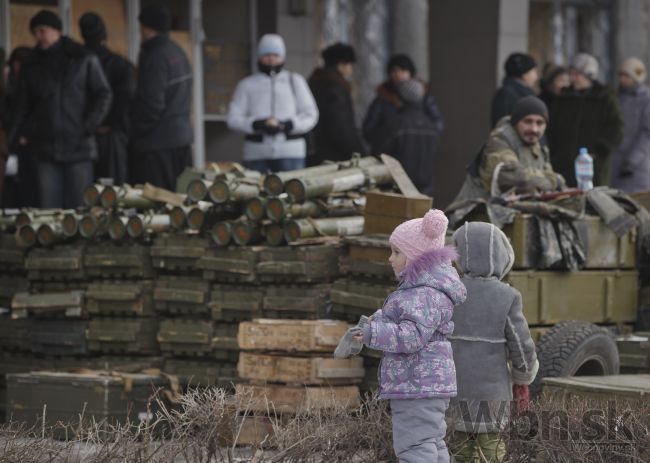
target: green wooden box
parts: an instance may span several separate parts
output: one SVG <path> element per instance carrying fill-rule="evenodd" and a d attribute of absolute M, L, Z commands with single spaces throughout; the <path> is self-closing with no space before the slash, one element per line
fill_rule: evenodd
<path fill-rule="evenodd" d="M 511 271 L 504 280 L 522 293 L 523 311 L 530 325 L 541 324 L 553 324 L 563 320 L 582 320 L 594 323 L 634 322 L 637 316 L 638 300 L 638 272 L 625 270 L 587 270 L 578 272 L 542 271 Z"/>

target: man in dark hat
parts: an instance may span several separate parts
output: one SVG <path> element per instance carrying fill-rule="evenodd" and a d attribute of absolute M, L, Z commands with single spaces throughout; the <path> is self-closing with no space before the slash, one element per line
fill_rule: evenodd
<path fill-rule="evenodd" d="M 537 65 L 534 59 L 529 55 L 522 53 L 513 53 L 507 59 L 504 65 L 506 75 L 501 86 L 495 94 L 492 102 L 491 117 L 491 123 L 494 128 L 501 118 L 510 114 L 517 100 L 523 97 L 535 94 L 534 89 L 538 79 Z"/>
<path fill-rule="evenodd" d="M 132 126 L 131 181 L 135 183 L 147 182 L 174 191 L 177 178 L 187 166 L 193 165 L 191 148 L 193 134 L 190 117 L 190 110 L 192 99 L 192 74 L 189 62 L 181 47 L 169 38 L 171 26 L 171 14 L 165 6 L 158 4 L 143 8 L 139 16 L 141 30 L 142 42 L 138 65 L 138 74 L 136 95 L 132 115 Z"/>
<path fill-rule="evenodd" d="M 313 153 L 307 157 L 307 165 L 317 165 L 326 160 L 341 161 L 349 159 L 354 152 L 363 154 L 364 150 L 360 136 L 356 126 L 353 104 L 351 94 L 351 85 L 349 80 L 353 72 L 353 65 L 356 60 L 355 52 L 352 46 L 341 43 L 337 43 L 324 49 L 321 53 L 324 62 L 324 66 L 315 69 L 309 79 L 308 83 L 316 101 L 320 116 L 313 133 Z"/>
<path fill-rule="evenodd" d="M 385 138 L 384 128 L 388 121 L 393 119 L 396 114 L 404 104 L 397 91 L 397 84 L 402 81 L 414 79 L 419 80 L 424 87 L 425 93 L 421 103 L 425 115 L 430 118 L 439 134 L 444 130 L 444 121 L 441 113 L 433 97 L 430 93 L 428 84 L 416 78 L 416 66 L 408 55 L 398 54 L 391 57 L 387 65 L 387 72 L 389 79 L 376 88 L 376 97 L 370 105 L 362 124 L 363 136 L 370 145 L 372 154 L 381 154 L 379 146 Z"/>
<path fill-rule="evenodd" d="M 16 112 L 9 143 L 22 145 L 25 151 L 36 158 L 42 208 L 73 208 L 81 205 L 83 189 L 93 182 L 93 162 L 98 155 L 94 135 L 110 108 L 112 93 L 97 57 L 82 46 L 61 33 L 62 25 L 58 16 L 51 11 L 42 10 L 30 20 L 30 28 L 38 44 L 22 67 L 16 106 Z"/>
<path fill-rule="evenodd" d="M 106 27 L 101 17 L 95 13 L 89 12 L 80 17 L 79 26 L 86 48 L 98 56 L 113 93 L 113 101 L 109 112 L 98 128 L 96 134 L 96 139 L 98 150 L 98 157 L 95 167 L 95 178 L 112 178 L 115 184 L 121 184 L 127 182 L 128 162 L 128 148 L 129 114 L 132 100 L 135 90 L 135 71 L 133 65 L 126 59 L 108 49 L 105 44 L 107 37 Z"/>
<path fill-rule="evenodd" d="M 566 186 L 564 178 L 555 172 L 551 166 L 548 148 L 540 143 L 548 124 L 549 114 L 545 103 L 535 96 L 526 96 L 517 101 L 509 115 L 500 119 L 497 125 L 491 132 L 481 151 L 470 168 L 462 188 L 452 205 L 459 204 L 466 200 L 496 196 L 506 192 L 513 192 L 517 194 L 531 194 L 559 190 Z"/>

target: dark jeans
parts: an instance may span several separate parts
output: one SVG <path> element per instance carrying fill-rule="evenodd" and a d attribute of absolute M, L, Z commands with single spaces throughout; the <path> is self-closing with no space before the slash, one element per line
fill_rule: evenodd
<path fill-rule="evenodd" d="M 66 163 L 44 162 L 38 161 L 37 166 L 38 176 L 41 198 L 41 207 L 46 208 L 65 208 L 63 209 L 75 208 L 83 204 L 83 193 L 84 189 L 93 183 L 93 161 L 87 161 Z"/>
<path fill-rule="evenodd" d="M 176 181 L 185 168 L 192 166 L 192 153 L 191 146 L 153 151 L 142 151 L 135 149 L 131 152 L 130 173 L 131 183 L 138 184 L 150 183 L 155 186 L 166 189 L 171 191 L 175 191 Z"/>
<path fill-rule="evenodd" d="M 252 161 L 244 161 L 243 163 L 246 168 L 258 171 L 262 173 L 287 171 L 305 168 L 305 158 L 283 158 L 281 159 L 258 160 Z"/>

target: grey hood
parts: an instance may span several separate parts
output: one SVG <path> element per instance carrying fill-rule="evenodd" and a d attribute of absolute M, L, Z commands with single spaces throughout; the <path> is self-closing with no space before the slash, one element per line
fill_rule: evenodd
<path fill-rule="evenodd" d="M 492 224 L 484 222 L 468 222 L 454 232 L 453 239 L 459 255 L 457 262 L 464 275 L 472 277 L 495 277 L 501 280 L 510 270 L 514 262 L 514 251 L 507 237 L 502 231 Z"/>

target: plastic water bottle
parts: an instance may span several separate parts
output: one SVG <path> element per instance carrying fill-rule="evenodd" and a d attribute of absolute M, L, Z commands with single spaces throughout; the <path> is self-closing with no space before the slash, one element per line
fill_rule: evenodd
<path fill-rule="evenodd" d="M 593 158 L 588 152 L 587 148 L 583 147 L 579 149 L 579 154 L 575 160 L 575 175 L 578 188 L 579 188 L 585 191 L 593 189 L 593 176 L 594 172 L 593 165 Z"/>

